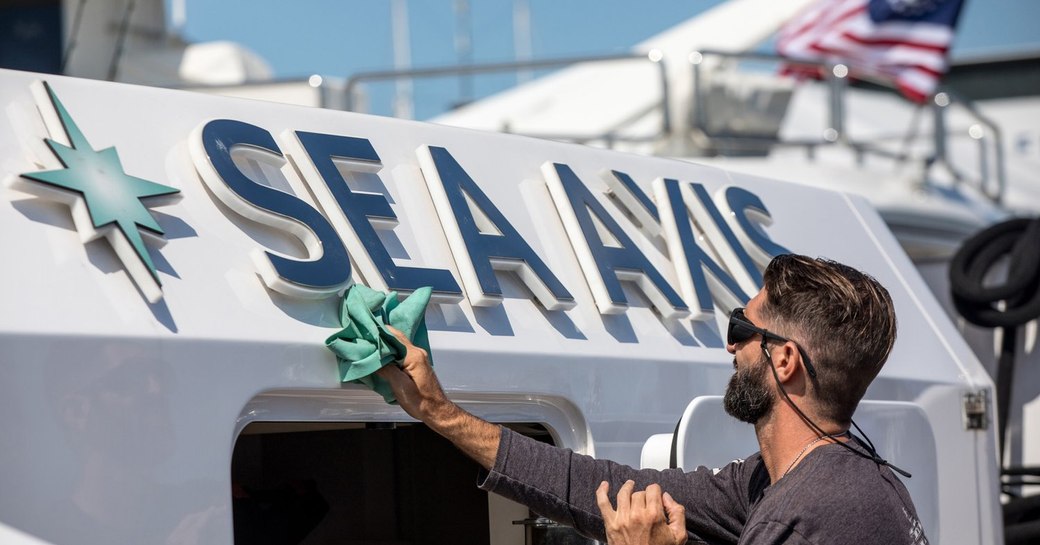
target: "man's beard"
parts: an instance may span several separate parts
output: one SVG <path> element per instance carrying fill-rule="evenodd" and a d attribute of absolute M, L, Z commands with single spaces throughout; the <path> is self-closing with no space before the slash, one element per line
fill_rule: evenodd
<path fill-rule="evenodd" d="M 737 369 L 729 381 L 724 397 L 724 408 L 727 413 L 737 419 L 747 423 L 754 424 L 770 413 L 773 401 L 773 395 L 766 382 L 767 361 Z"/>

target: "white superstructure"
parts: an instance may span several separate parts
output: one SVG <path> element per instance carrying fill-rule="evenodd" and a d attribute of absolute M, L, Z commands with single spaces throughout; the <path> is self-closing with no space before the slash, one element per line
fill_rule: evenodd
<path fill-rule="evenodd" d="M 897 460 L 925 460 L 912 484 L 925 527 L 942 543 L 992 543 L 1000 540 L 994 431 L 966 427 L 965 394 L 991 395 L 991 382 L 874 209 L 862 198 L 677 161 L 436 125 L 93 81 L 6 71 L 0 74 L 0 101 L 7 106 L 0 151 L 6 184 L 0 221 L 8 261 L 1 284 L 0 365 L 0 521 L 14 530 L 56 543 L 233 543 L 233 517 L 263 492 L 284 499 L 316 489 L 329 508 L 306 542 L 455 529 L 499 543 L 519 543 L 524 510 L 476 495 L 468 478 L 448 480 L 436 504 L 454 505 L 455 520 L 396 518 L 392 514 L 439 508 L 407 483 L 426 482 L 462 463 L 460 455 L 442 447 L 415 427 L 385 428 L 410 419 L 361 386 L 340 384 L 336 361 L 322 341 L 337 328 L 338 292 L 351 282 L 397 289 L 432 282 L 441 293 L 426 315 L 437 369 L 449 393 L 474 413 L 578 450 L 636 465 L 650 436 L 670 432 L 691 398 L 720 395 L 733 370 L 720 330 L 728 307 L 745 299 L 747 288 L 727 289 L 701 267 L 677 268 L 676 251 L 698 252 L 737 286 L 755 287 L 762 262 L 781 249 L 838 259 L 873 273 L 892 291 L 900 321 L 899 338 L 889 364 L 866 396 L 870 402 L 901 402 L 924 426 L 909 438 L 877 415 L 874 439 Z M 606 195 L 606 178 L 629 175 L 636 189 L 666 199 L 681 220 L 653 236 L 635 224 L 622 204 Z M 144 243 L 154 276 L 128 273 L 144 257 L 126 242 L 141 224 L 141 209 L 158 223 Z M 179 191 L 155 204 L 122 175 Z M 82 206 L 94 219 L 110 213 L 117 226 L 83 226 Z M 676 224 L 700 235 L 694 247 L 677 242 Z M 369 501 L 367 525 L 346 526 Z M 156 277 L 161 297 L 151 299 L 143 284 Z M 80 182 L 85 200 L 57 186 Z M 725 446 L 724 435 L 704 431 L 701 439 Z M 709 285 L 698 300 L 681 286 Z M 490 278 L 499 285 L 466 283 L 467 275 Z M 104 237 L 84 243 L 90 229 Z M 734 457 L 747 445 L 735 440 Z"/>

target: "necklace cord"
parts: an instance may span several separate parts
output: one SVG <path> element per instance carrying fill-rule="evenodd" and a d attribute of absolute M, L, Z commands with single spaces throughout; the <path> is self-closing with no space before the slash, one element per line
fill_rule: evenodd
<path fill-rule="evenodd" d="M 787 468 L 780 478 L 782 479 L 785 478 L 805 452 L 813 445 L 819 442 L 823 437 L 818 437 L 805 445 L 792 461 Z"/>

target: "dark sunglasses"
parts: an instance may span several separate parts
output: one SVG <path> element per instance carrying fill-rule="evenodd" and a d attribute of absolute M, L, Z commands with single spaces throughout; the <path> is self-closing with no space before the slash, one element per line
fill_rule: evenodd
<path fill-rule="evenodd" d="M 735 308 L 730 315 L 727 336 L 727 344 L 740 344 L 758 335 L 763 336 L 763 345 L 767 339 L 782 342 L 793 342 L 798 349 L 810 378 L 815 379 L 817 375 L 816 371 L 804 349 L 796 342 L 785 337 L 772 333 L 765 329 L 757 327 L 748 320 L 744 312 L 744 308 Z"/>

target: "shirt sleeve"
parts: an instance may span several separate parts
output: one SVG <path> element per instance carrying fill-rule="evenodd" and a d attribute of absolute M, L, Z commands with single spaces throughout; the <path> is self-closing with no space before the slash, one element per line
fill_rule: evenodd
<path fill-rule="evenodd" d="M 702 468 L 687 473 L 680 469 L 659 470 L 634 468 L 606 460 L 599 460 L 564 449 L 545 444 L 503 428 L 495 465 L 479 484 L 482 489 L 493 492 L 525 505 L 537 513 L 574 528 L 584 535 L 605 542 L 604 524 L 595 497 L 595 492 L 602 480 L 610 483 L 610 496 L 613 502 L 619 488 L 628 480 L 635 481 L 637 490 L 642 490 L 656 482 L 686 508 L 687 529 L 693 542 L 736 543 L 747 518 L 748 494 L 748 471 L 743 462 L 734 462 L 719 470 Z"/>

